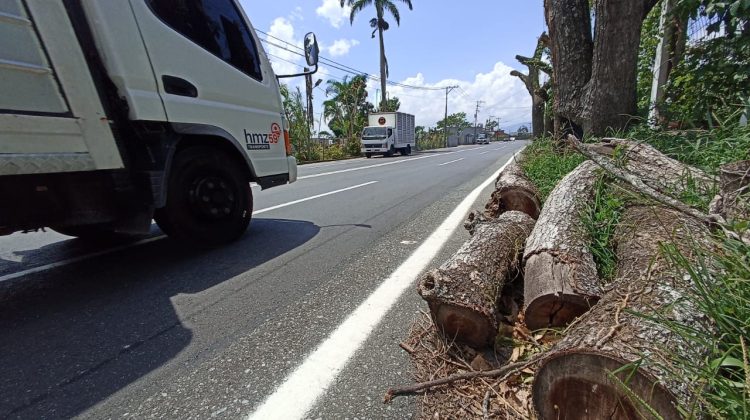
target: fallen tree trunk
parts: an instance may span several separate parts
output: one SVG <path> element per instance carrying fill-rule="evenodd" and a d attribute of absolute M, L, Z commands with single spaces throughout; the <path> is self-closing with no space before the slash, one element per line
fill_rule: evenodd
<path fill-rule="evenodd" d="M 669 157 L 648 144 L 631 140 L 612 138 L 604 138 L 601 143 L 588 145 L 589 149 L 596 152 L 624 162 L 624 169 L 638 177 L 646 184 L 662 193 L 678 196 L 691 188 L 695 188 L 698 192 L 705 194 L 714 192 L 717 180 L 700 169 L 685 164 Z"/>
<path fill-rule="evenodd" d="M 524 286 L 525 320 L 527 326 L 532 329 L 564 325 L 588 310 L 599 298 L 601 290 L 595 263 L 588 247 L 590 240 L 580 216 L 594 196 L 594 185 L 597 177 L 596 166 L 592 161 L 585 161 L 560 181 L 547 198 L 537 223 L 527 241 L 524 256 Z"/>
<path fill-rule="evenodd" d="M 565 337 L 549 353 L 537 372 L 532 391 L 534 404 L 543 419 L 585 418 L 589 419 L 610 418 L 622 419 L 639 418 L 653 418 L 642 401 L 665 419 L 680 419 L 675 403 L 688 401 L 688 385 L 683 372 L 670 373 L 664 368 L 671 365 L 668 355 L 673 354 L 699 363 L 705 349 L 698 348 L 670 330 L 660 318 L 685 325 L 692 329 L 710 331 L 706 317 L 686 298 L 692 283 L 673 268 L 659 250 L 664 243 L 672 243 L 687 259 L 692 259 L 690 243 L 706 244 L 709 236 L 708 228 L 696 219 L 674 210 L 663 207 L 635 206 L 626 209 L 617 232 L 619 240 L 616 252 L 618 259 L 617 276 L 597 305 L 570 328 Z"/>
<path fill-rule="evenodd" d="M 448 260 L 437 269 L 425 273 L 419 281 L 418 292 L 423 299 L 427 301 L 435 324 L 448 339 L 454 339 L 479 348 L 492 344 L 498 329 L 497 300 L 508 277 L 518 265 L 518 259 L 523 247 L 524 241 L 534 226 L 534 220 L 526 214 L 514 210 L 502 214 L 499 218 L 477 223 L 473 236 Z"/>
<path fill-rule="evenodd" d="M 508 165 L 504 171 L 499 175 L 495 183 L 495 189 L 489 201 L 485 206 L 484 215 L 489 218 L 495 218 L 507 211 L 520 211 L 537 220 L 541 207 L 538 190 L 534 184 L 526 178 L 519 164 L 514 161 Z"/>
<path fill-rule="evenodd" d="M 499 174 L 495 182 L 495 189 L 485 206 L 485 210 L 481 213 L 472 211 L 463 226 L 473 235 L 475 227 L 478 224 L 498 217 L 506 211 L 520 211 L 537 220 L 541 207 L 538 189 L 525 175 L 518 162 L 514 160 Z"/>

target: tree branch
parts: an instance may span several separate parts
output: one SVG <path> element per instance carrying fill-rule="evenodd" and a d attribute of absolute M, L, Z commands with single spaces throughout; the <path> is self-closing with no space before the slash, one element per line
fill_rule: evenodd
<path fill-rule="evenodd" d="M 632 186 L 635 190 L 648 197 L 658 202 L 699 220 L 709 225 L 713 225 L 718 221 L 715 216 L 707 215 L 671 197 L 664 195 L 653 188 L 647 185 L 639 178 L 625 170 L 616 166 L 610 159 L 598 154 L 588 146 L 584 144 L 573 135 L 568 134 L 566 138 L 568 144 L 576 150 L 591 160 L 610 174 L 620 180 Z"/>
<path fill-rule="evenodd" d="M 405 386 L 388 389 L 384 397 L 384 403 L 388 403 L 395 397 L 406 395 L 410 395 L 436 386 L 443 385 L 463 380 L 468 380 L 476 378 L 494 378 L 502 376 L 498 381 L 502 381 L 528 367 L 538 362 L 546 356 L 546 353 L 540 353 L 527 360 L 509 364 L 497 369 L 486 371 L 477 371 L 461 373 L 438 379 Z"/>

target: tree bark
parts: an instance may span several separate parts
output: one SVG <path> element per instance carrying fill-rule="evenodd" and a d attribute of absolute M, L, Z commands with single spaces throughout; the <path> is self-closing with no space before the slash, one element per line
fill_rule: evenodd
<path fill-rule="evenodd" d="M 545 7 L 548 26 L 550 31 L 555 99 L 554 106 L 558 128 L 564 132 L 555 131 L 559 135 L 582 130 L 588 135 L 603 136 L 608 128 L 623 129 L 637 110 L 636 96 L 637 62 L 641 23 L 657 0 L 602 0 L 595 2 L 595 22 L 594 35 L 592 39 L 589 0 L 546 0 Z"/>
<path fill-rule="evenodd" d="M 545 0 L 545 7 L 550 39 L 550 47 L 553 70 L 554 90 L 554 108 L 557 119 L 575 120 L 581 107 L 580 102 L 583 91 L 591 75 L 593 52 L 593 44 L 589 4 L 589 0 Z"/>
<path fill-rule="evenodd" d="M 596 166 L 592 161 L 585 161 L 560 181 L 547 198 L 536 225 L 527 241 L 524 256 L 524 288 L 525 322 L 530 329 L 564 325 L 588 310 L 599 298 L 601 289 L 595 263 L 588 247 L 591 240 L 581 220 L 580 216 L 594 196 L 594 185 L 597 177 Z"/>
<path fill-rule="evenodd" d="M 699 169 L 678 161 L 667 156 L 648 144 L 625 139 L 605 138 L 601 143 L 590 145 L 590 150 L 613 158 L 617 153 L 617 160 L 624 162 L 624 168 L 638 177 L 646 184 L 662 193 L 678 196 L 686 192 L 688 188 L 695 187 L 700 193 L 707 194 L 715 191 L 716 179 Z"/>
<path fill-rule="evenodd" d="M 520 211 L 528 215 L 534 219 L 538 218 L 542 206 L 539 199 L 539 192 L 535 185 L 530 181 L 526 177 L 518 162 L 514 161 L 508 165 L 504 171 L 499 175 L 495 182 L 495 189 L 490 199 L 485 206 L 484 215 L 489 218 L 496 218 L 501 214 L 507 211 Z"/>
<path fill-rule="evenodd" d="M 430 271 L 422 276 L 418 285 L 418 293 L 428 304 L 435 323 L 447 339 L 460 341 L 479 348 L 491 345 L 497 333 L 498 323 L 497 301 L 509 275 L 518 264 L 518 260 L 524 241 L 533 228 L 534 220 L 524 213 L 513 211 L 502 213 L 499 218 L 477 224 L 474 235 L 448 260 L 437 269 Z"/>
<path fill-rule="evenodd" d="M 691 217 L 665 207 L 635 206 L 626 209 L 617 232 L 619 240 L 616 251 L 618 260 L 617 277 L 596 306 L 569 329 L 565 338 L 555 345 L 537 372 L 532 390 L 532 397 L 541 419 L 576 418 L 594 419 L 605 418 L 623 419 L 652 417 L 648 411 L 628 394 L 627 388 L 665 419 L 681 419 L 674 403 L 688 401 L 688 386 L 684 377 L 670 373 L 663 367 L 671 366 L 669 356 L 675 354 L 698 363 L 706 350 L 686 341 L 657 320 L 646 318 L 650 316 L 662 317 L 700 331 L 711 332 L 708 320 L 689 299 L 685 299 L 691 288 L 690 280 L 674 270 L 659 248 L 667 242 L 674 244 L 684 256 L 692 258 L 690 244 L 696 242 L 707 246 L 709 234 L 707 227 Z M 618 373 L 612 373 L 632 363 L 638 364 L 627 367 Z"/>

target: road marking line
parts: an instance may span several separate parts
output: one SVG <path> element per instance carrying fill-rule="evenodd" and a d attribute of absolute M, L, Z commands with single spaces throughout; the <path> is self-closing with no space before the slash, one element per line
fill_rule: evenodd
<path fill-rule="evenodd" d="M 246 420 L 287 419 L 302 419 L 342 370 L 406 289 L 412 289 L 414 281 L 427 265 L 439 252 L 458 226 L 462 224 L 466 215 L 483 190 L 495 180 L 499 174 L 524 148 L 524 146 L 497 171 L 468 194 L 464 199 L 430 236 L 362 303 L 313 351 L 255 411 L 248 416 Z"/>
<path fill-rule="evenodd" d="M 384 163 L 365 166 L 361 167 L 351 168 L 335 171 L 325 172 L 323 173 L 300 176 L 297 179 L 299 180 L 318 177 L 361 170 L 372 168 L 379 167 L 413 161 L 422 159 L 431 158 L 439 156 L 443 156 L 449 154 L 456 153 L 458 152 L 447 152 L 439 155 L 435 155 L 423 156 L 409 159 L 401 160 L 396 160 Z"/>
<path fill-rule="evenodd" d="M 457 159 L 450 161 L 439 164 L 438 166 L 441 166 L 456 162 L 463 160 L 464 160 L 464 158 L 461 158 Z"/>
<path fill-rule="evenodd" d="M 323 197 L 342 192 L 362 187 L 373 184 L 379 181 L 372 181 L 353 186 L 312 196 L 305 198 L 266 208 L 255 211 L 252 214 L 254 215 L 264 213 L 273 210 L 285 207 L 307 201 Z"/>
<path fill-rule="evenodd" d="M 492 150 L 488 151 L 480 152 L 479 155 L 485 154 L 490 152 Z"/>
<path fill-rule="evenodd" d="M 0 283 L 28 275 L 67 265 L 100 256 L 105 255 L 129 248 L 153 242 L 161 239 L 166 238 L 166 234 L 148 238 L 136 242 L 96 252 L 75 257 L 57 262 L 44 265 L 1 276 L 0 277 Z"/>
<path fill-rule="evenodd" d="M 101 256 L 116 252 L 157 241 L 166 238 L 166 234 L 148 238 L 139 241 L 87 254 L 52 263 L 47 264 L 0 276 L 0 283 L 28 275 L 41 272 Z M 376 183 L 379 181 L 371 181 L 365 183 L 333 191 L 301 199 L 262 209 L 252 212 L 253 215 L 259 214 L 307 201 L 346 191 Z"/>

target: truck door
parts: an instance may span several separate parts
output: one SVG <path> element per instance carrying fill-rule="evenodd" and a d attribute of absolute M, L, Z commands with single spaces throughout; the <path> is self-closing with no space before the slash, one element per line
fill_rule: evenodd
<path fill-rule="evenodd" d="M 282 132 L 282 106 L 276 78 L 247 19 L 235 0 L 130 0 L 144 40 L 164 104 L 168 120 L 174 123 L 200 124 L 219 128 L 229 133 L 252 158 L 253 167 L 258 177 L 289 172 Z"/>

